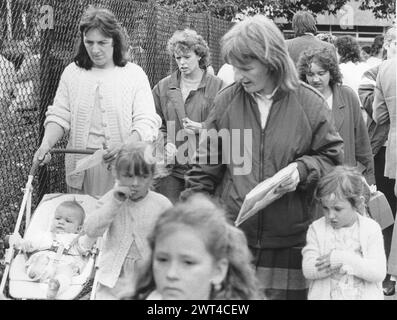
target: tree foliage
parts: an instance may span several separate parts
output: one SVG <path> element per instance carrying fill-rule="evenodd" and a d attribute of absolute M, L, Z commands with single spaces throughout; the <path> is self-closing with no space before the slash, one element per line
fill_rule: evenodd
<path fill-rule="evenodd" d="M 245 8 L 249 0 L 155 0 L 159 5 L 169 7 L 175 10 L 184 12 L 189 13 L 198 13 L 209 12 L 213 16 L 223 19 L 231 21 L 241 8 Z"/>
<path fill-rule="evenodd" d="M 360 6 L 360 9 L 364 10 L 369 9 L 373 12 L 375 17 L 378 18 L 385 18 L 387 19 L 394 18 L 396 14 L 396 4 L 395 0 L 362 0 L 362 2 Z"/>
<path fill-rule="evenodd" d="M 314 15 L 327 13 L 334 14 L 348 1 L 346 0 L 256 0 L 252 1 L 247 1 L 250 5 L 246 8 L 242 9 L 242 12 L 250 11 L 254 13 L 261 13 L 266 15 L 271 18 L 284 17 L 290 22 L 295 12 L 302 10 L 309 11 L 313 13 Z"/>
<path fill-rule="evenodd" d="M 339 9 L 349 2 L 348 0 L 156 0 L 158 4 L 172 8 L 172 9 L 189 13 L 197 13 L 208 12 L 213 16 L 230 21 L 236 18 L 236 14 L 251 15 L 258 13 L 264 14 L 271 18 L 283 17 L 291 22 L 294 13 L 300 10 L 306 10 L 312 12 L 314 15 L 327 13 L 332 14 L 336 14 Z M 365 10 L 372 10 L 377 18 L 391 18 L 395 12 L 395 0 L 361 0 L 362 2 L 360 9 Z"/>

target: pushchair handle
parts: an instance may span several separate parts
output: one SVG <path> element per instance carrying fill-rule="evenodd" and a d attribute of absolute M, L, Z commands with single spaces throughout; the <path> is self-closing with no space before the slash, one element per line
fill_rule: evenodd
<path fill-rule="evenodd" d="M 94 149 L 64 149 L 58 148 L 60 149 L 54 148 L 49 150 L 50 153 L 64 153 L 81 154 L 91 154 L 95 153 L 96 150 Z"/>
<path fill-rule="evenodd" d="M 49 150 L 49 153 L 53 154 L 62 153 L 83 154 L 92 154 L 97 150 L 93 149 L 68 149 L 58 148 L 54 148 Z M 34 175 L 36 171 L 39 166 L 40 162 L 38 161 L 34 161 L 30 170 L 29 175 L 34 176 Z"/>
<path fill-rule="evenodd" d="M 31 167 L 29 174 L 29 176 L 34 176 L 35 173 L 40 163 L 39 161 L 34 161 Z"/>

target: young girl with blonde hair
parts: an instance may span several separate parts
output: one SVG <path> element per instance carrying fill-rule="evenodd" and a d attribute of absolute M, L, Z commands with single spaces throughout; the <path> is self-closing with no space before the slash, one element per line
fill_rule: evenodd
<path fill-rule="evenodd" d="M 156 172 L 156 161 L 153 155 L 153 150 L 148 143 L 139 142 L 131 146 L 123 146 L 115 161 L 115 173 L 116 181 L 115 186 L 98 201 L 97 208 L 86 220 L 84 224 L 84 230 L 88 236 L 95 237 L 104 236 L 99 263 L 98 276 L 98 288 L 96 294 L 96 299 L 106 300 L 111 299 L 120 299 L 133 294 L 134 285 L 137 267 L 151 254 L 147 241 L 147 237 L 151 232 L 159 215 L 173 205 L 165 196 L 150 190 L 151 185 Z"/>
<path fill-rule="evenodd" d="M 302 251 L 303 257 L 302 267 L 304 276 L 310 281 L 308 299 L 341 300 L 383 300 L 382 282 L 386 274 L 386 259 L 381 229 L 378 223 L 370 218 L 364 216 L 365 184 L 363 176 L 353 168 L 345 166 L 338 166 L 319 181 L 315 195 L 316 199 L 322 204 L 324 216 L 311 224 L 307 234 L 307 242 Z"/>

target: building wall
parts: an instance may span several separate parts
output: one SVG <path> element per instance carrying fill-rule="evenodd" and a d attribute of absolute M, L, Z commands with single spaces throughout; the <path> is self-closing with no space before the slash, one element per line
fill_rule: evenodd
<path fill-rule="evenodd" d="M 360 0 L 351 0 L 335 15 L 330 14 L 318 15 L 316 17 L 318 32 L 330 32 L 336 36 L 349 35 L 353 36 L 359 41 L 361 45 L 371 44 L 375 36 L 384 33 L 389 26 L 393 24 L 393 20 L 381 19 L 376 19 L 372 12 L 368 10 L 364 11 L 359 9 L 360 4 Z M 291 26 L 285 19 L 276 19 L 275 22 L 282 26 L 283 31 L 286 38 L 291 38 L 295 36 Z"/>

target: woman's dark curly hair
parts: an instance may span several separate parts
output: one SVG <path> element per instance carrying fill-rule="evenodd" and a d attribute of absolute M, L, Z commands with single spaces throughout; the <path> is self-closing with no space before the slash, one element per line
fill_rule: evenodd
<path fill-rule="evenodd" d="M 362 61 L 361 60 L 360 51 L 360 47 L 357 40 L 351 36 L 346 35 L 348 36 L 345 36 L 337 37 L 334 44 L 337 49 L 340 59 L 339 63 L 346 63 L 350 61 L 354 63 Z"/>
<path fill-rule="evenodd" d="M 106 9 L 93 7 L 91 6 L 86 10 L 81 19 L 79 27 L 80 35 L 80 40 L 77 53 L 73 61 L 80 67 L 89 70 L 93 67 L 93 63 L 88 54 L 84 44 L 84 34 L 91 29 L 97 29 L 103 33 L 104 35 L 113 39 L 113 49 L 114 47 L 113 57 L 114 65 L 122 67 L 128 63 L 127 56 L 127 44 L 122 27 L 112 12 Z"/>
<path fill-rule="evenodd" d="M 321 48 L 319 49 L 313 49 L 304 51 L 300 56 L 297 66 L 299 77 L 302 81 L 307 82 L 306 76 L 311 70 L 311 64 L 315 63 L 322 68 L 330 73 L 330 79 L 329 84 L 331 87 L 336 84 L 342 84 L 342 75 L 337 61 L 333 52 L 326 48 Z"/>
<path fill-rule="evenodd" d="M 374 39 L 373 43 L 372 43 L 370 52 L 371 56 L 377 56 L 381 51 L 383 49 L 384 37 L 383 35 L 377 35 Z"/>

